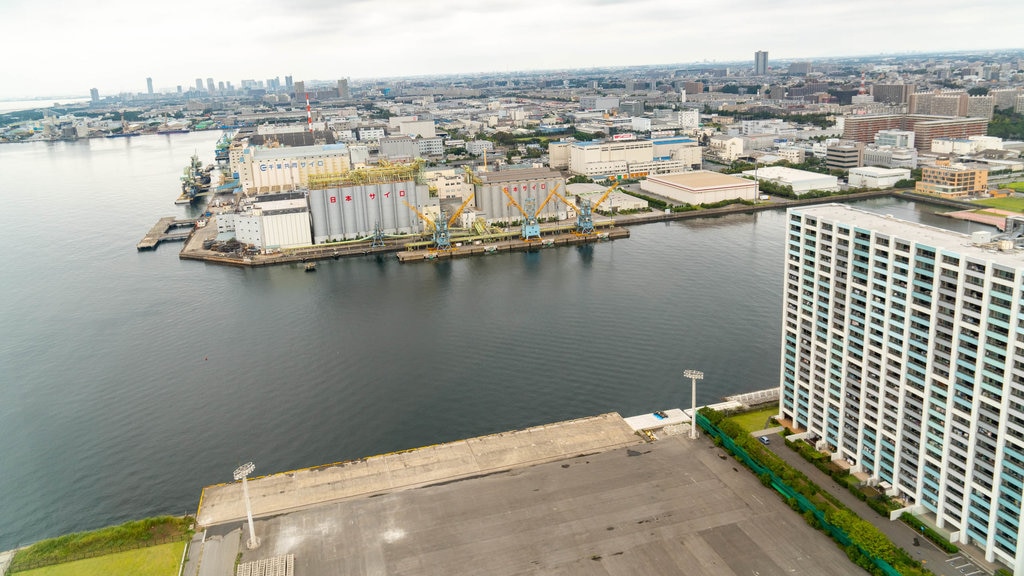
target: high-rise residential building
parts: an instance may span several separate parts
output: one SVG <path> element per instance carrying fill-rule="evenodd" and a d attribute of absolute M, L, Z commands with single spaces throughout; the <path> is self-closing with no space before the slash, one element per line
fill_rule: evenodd
<path fill-rule="evenodd" d="M 285 78 L 285 85 L 288 91 L 292 91 L 291 90 L 293 86 L 293 79 L 291 75 L 286 75 Z"/>
<path fill-rule="evenodd" d="M 875 102 L 885 103 L 895 105 L 907 104 L 910 94 L 913 92 L 914 86 L 909 84 L 876 84 L 871 86 L 871 94 L 873 95 Z"/>
<path fill-rule="evenodd" d="M 755 51 L 755 64 L 754 71 L 755 75 L 766 75 L 768 71 L 768 51 Z"/>
<path fill-rule="evenodd" d="M 984 550 L 985 560 L 1003 562 L 1017 574 L 1024 574 L 1024 550 L 1020 546 L 1024 481 L 1024 350 L 1016 335 L 1024 333 L 1024 313 L 1018 309 L 1024 297 L 1024 261 L 1012 239 L 993 243 L 985 231 L 969 236 L 836 204 L 789 209 L 784 287 L 780 419 L 850 467 L 850 471 L 900 500 L 908 511 L 935 524 L 956 542 L 973 544 Z"/>
<path fill-rule="evenodd" d="M 98 90 L 97 88 L 91 88 L 90 91 L 90 96 L 91 102 L 95 103 L 99 101 L 99 97 Z"/>
<path fill-rule="evenodd" d="M 989 93 L 993 98 L 993 104 L 995 108 L 1004 109 L 1013 109 L 1018 95 L 1022 93 L 1020 87 L 1011 88 L 991 90 Z"/>
<path fill-rule="evenodd" d="M 207 78 L 207 88 L 210 93 L 214 93 L 216 90 L 215 91 L 215 86 L 214 79 L 212 78 Z"/>
<path fill-rule="evenodd" d="M 683 90 L 688 94 L 699 94 L 704 92 L 705 86 L 703 82 L 697 81 L 687 81 L 683 83 Z"/>
<path fill-rule="evenodd" d="M 792 62 L 789 66 L 788 73 L 792 75 L 806 75 L 810 73 L 812 68 L 811 62 Z"/>
<path fill-rule="evenodd" d="M 293 93 L 296 98 L 305 98 L 305 90 L 304 81 L 298 81 L 293 83 Z"/>
<path fill-rule="evenodd" d="M 153 81 L 151 77 L 147 77 L 146 79 L 147 87 L 147 92 L 150 96 L 154 93 L 153 86 Z"/>
<path fill-rule="evenodd" d="M 196 90 L 201 92 L 202 90 L 203 92 L 203 86 L 202 79 L 200 78 L 196 78 L 195 85 Z"/>
<path fill-rule="evenodd" d="M 348 83 L 348 79 L 339 79 L 337 82 L 338 97 L 341 99 L 350 99 L 350 93 Z"/>
<path fill-rule="evenodd" d="M 877 132 L 885 130 L 900 130 L 915 132 L 915 147 L 922 152 L 930 151 L 932 139 L 942 137 L 966 138 L 972 136 L 987 134 L 988 122 L 985 118 L 968 118 L 948 117 L 914 114 L 887 114 L 885 115 L 869 115 L 844 117 L 843 139 L 867 143 L 873 142 Z"/>

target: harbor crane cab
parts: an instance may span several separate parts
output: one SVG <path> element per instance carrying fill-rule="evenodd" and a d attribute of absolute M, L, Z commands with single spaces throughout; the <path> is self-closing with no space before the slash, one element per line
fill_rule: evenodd
<path fill-rule="evenodd" d="M 441 210 L 439 217 L 436 221 L 419 211 L 415 206 L 404 200 L 402 201 L 426 224 L 426 228 L 432 232 L 432 240 L 434 245 L 431 250 L 437 252 L 449 252 L 454 249 L 451 243 L 451 238 L 450 227 L 458 220 L 465 208 L 469 203 L 474 198 L 475 194 L 471 193 L 463 202 L 455 212 L 449 217 L 444 209 Z"/>

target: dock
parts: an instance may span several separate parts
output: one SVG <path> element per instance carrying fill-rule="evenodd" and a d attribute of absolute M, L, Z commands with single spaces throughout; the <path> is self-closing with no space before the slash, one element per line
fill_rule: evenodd
<path fill-rule="evenodd" d="M 154 250 L 159 243 L 167 241 L 182 241 L 187 239 L 196 225 L 196 219 L 179 219 L 172 216 L 162 218 L 157 222 L 137 245 L 137 250 L 141 251 L 146 250 Z M 187 230 L 182 230 L 182 228 L 187 228 Z"/>
<path fill-rule="evenodd" d="M 584 235 L 568 233 L 562 233 L 532 240 L 524 240 L 520 238 L 514 238 L 491 243 L 476 243 L 456 245 L 449 251 L 442 251 L 422 249 L 405 251 L 396 253 L 399 261 L 404 263 L 447 258 L 457 258 L 502 253 L 532 251 L 561 246 L 586 244 L 629 237 L 629 230 L 624 228 L 609 228 L 595 234 Z"/>

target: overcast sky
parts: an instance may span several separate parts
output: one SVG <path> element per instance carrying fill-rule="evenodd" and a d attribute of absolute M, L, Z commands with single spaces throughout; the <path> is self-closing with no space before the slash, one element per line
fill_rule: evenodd
<path fill-rule="evenodd" d="M 94 86 L 103 94 L 146 91 L 146 77 L 152 77 L 156 91 L 190 87 L 197 78 L 233 81 L 290 76 L 297 80 L 377 77 L 717 61 L 753 60 L 754 50 L 768 50 L 770 60 L 899 52 L 1023 48 L 1024 0 L 757 0 L 228 0 L 56 0 L 0 0 L 0 48 L 3 54 L 0 98 L 84 95 Z"/>

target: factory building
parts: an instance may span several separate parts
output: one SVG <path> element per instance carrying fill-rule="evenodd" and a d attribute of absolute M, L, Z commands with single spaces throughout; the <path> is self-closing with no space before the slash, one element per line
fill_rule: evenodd
<path fill-rule="evenodd" d="M 850 169 L 848 173 L 848 183 L 851 188 L 874 188 L 879 189 L 892 188 L 899 180 L 907 180 L 912 177 L 909 169 L 901 168 L 859 167 Z"/>
<path fill-rule="evenodd" d="M 408 136 L 392 136 L 379 139 L 379 153 L 381 157 L 391 160 L 411 160 L 419 156 L 419 148 L 414 139 Z"/>
<path fill-rule="evenodd" d="M 835 176 L 785 167 L 776 166 L 767 167 L 744 171 L 744 175 L 752 177 L 759 181 L 766 181 L 785 186 L 790 186 L 796 195 L 804 194 L 814 190 L 834 192 L 839 190 L 838 180 Z"/>
<path fill-rule="evenodd" d="M 232 215 L 222 215 L 233 221 L 235 237 L 240 243 L 254 246 L 264 253 L 276 250 L 311 245 L 309 208 L 305 198 L 286 197 L 290 195 L 261 196 L 250 202 L 239 212 Z"/>
<path fill-rule="evenodd" d="M 1024 494 L 1024 353 L 1016 337 L 1024 332 L 1024 315 L 1017 310 L 1024 299 L 1022 253 L 1012 239 L 994 242 L 987 231 L 969 236 L 835 204 L 789 209 L 782 311 L 780 422 L 830 452 L 833 459 L 903 503 L 905 510 L 939 527 L 955 543 L 972 544 L 983 550 L 986 561 L 1002 561 L 1017 575 L 1024 574 L 1024 548 L 1020 545 Z"/>
<path fill-rule="evenodd" d="M 641 182 L 641 190 L 677 204 L 706 204 L 733 199 L 756 200 L 759 194 L 757 183 L 751 180 L 709 171 L 690 172 L 652 176 Z"/>
<path fill-rule="evenodd" d="M 413 179 L 401 181 L 361 184 L 343 184 L 310 190 L 308 199 L 312 226 L 312 240 L 317 244 L 328 242 L 364 238 L 373 234 L 378 224 L 385 234 L 405 234 L 419 232 L 422 226 L 415 212 L 406 206 L 403 200 L 423 211 L 425 206 L 438 203 L 430 198 L 427 186 L 423 184 L 417 185 Z"/>
<path fill-rule="evenodd" d="M 908 148 L 888 146 L 878 146 L 868 144 L 863 151 L 863 162 L 865 166 L 878 166 L 888 168 L 916 168 L 918 161 L 918 154 L 916 149 L 912 147 Z"/>
<path fill-rule="evenodd" d="M 546 168 L 531 168 L 496 172 L 486 172 L 479 175 L 482 184 L 477 184 L 474 202 L 476 210 L 484 214 L 488 222 L 505 221 L 519 217 L 515 208 L 509 206 L 509 200 L 502 191 L 506 190 L 521 206 L 526 207 L 529 198 L 533 200 L 538 208 L 544 201 L 555 186 L 561 185 L 564 193 L 565 180 L 559 173 Z M 566 217 L 566 206 L 555 197 L 545 205 L 539 216 L 540 218 L 557 217 L 561 219 Z"/>
<path fill-rule="evenodd" d="M 308 185 L 310 175 L 317 174 L 338 173 L 347 171 L 350 167 L 348 150 L 344 144 L 331 144 L 332 145 L 261 148 L 249 147 L 242 150 L 238 158 L 237 169 L 241 189 L 248 194 L 259 194 L 281 192 L 302 188 Z"/>

